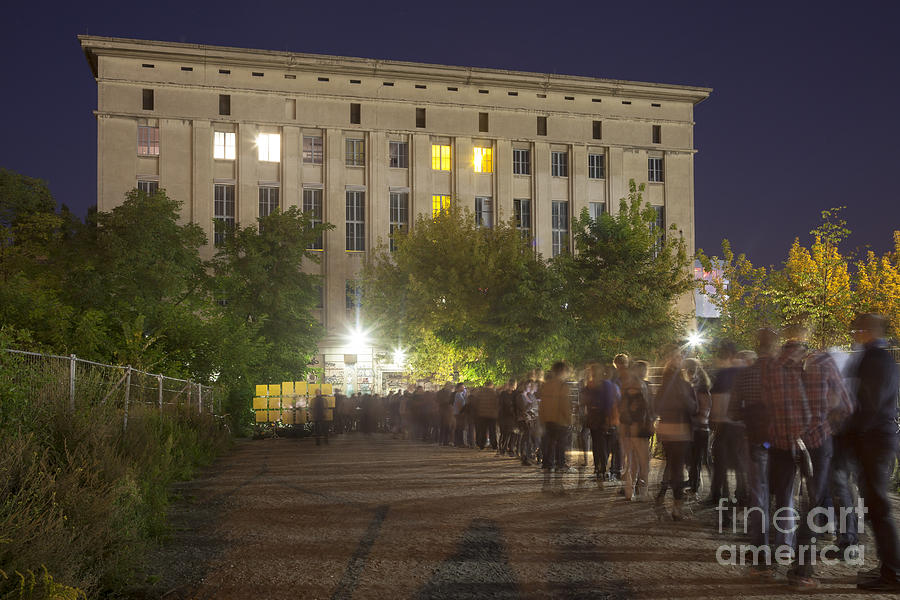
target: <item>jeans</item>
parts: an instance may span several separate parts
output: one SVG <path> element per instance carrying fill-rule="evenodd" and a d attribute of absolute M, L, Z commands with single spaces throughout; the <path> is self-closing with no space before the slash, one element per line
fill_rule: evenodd
<path fill-rule="evenodd" d="M 690 446 L 690 442 L 684 441 L 662 441 L 666 459 L 665 468 L 659 492 L 657 497 L 658 501 L 665 497 L 667 490 L 671 486 L 673 492 L 673 496 L 676 501 L 682 500 L 684 491 L 684 470 Z"/>
<path fill-rule="evenodd" d="M 754 444 L 749 447 L 750 456 L 749 480 L 750 484 L 747 526 L 754 545 L 760 547 L 770 545 L 770 482 L 773 489 L 771 491 L 775 496 L 776 511 L 785 508 L 789 509 L 780 513 L 774 538 L 776 546 L 786 545 L 793 547 L 795 524 L 792 514 L 794 499 L 793 492 L 796 467 L 792 452 L 787 450 L 768 449 L 760 445 Z"/>
<path fill-rule="evenodd" d="M 696 429 L 693 433 L 693 441 L 691 451 L 691 456 L 689 466 L 689 487 L 695 493 L 699 490 L 701 473 L 704 466 L 710 469 L 709 458 L 709 431 L 705 429 Z"/>
<path fill-rule="evenodd" d="M 841 548 L 858 544 L 858 516 L 855 509 L 842 519 L 842 509 L 853 509 L 856 505 L 851 488 L 851 482 L 852 474 L 858 471 L 858 466 L 851 440 L 842 435 L 833 437 L 833 454 L 830 478 L 830 485 L 833 498 L 835 513 L 835 525 L 837 536 L 837 546 Z"/>
<path fill-rule="evenodd" d="M 487 445 L 487 438 L 489 435 L 491 447 L 496 450 L 498 447 L 496 419 L 488 417 L 476 417 L 476 429 L 477 445 L 481 450 Z"/>
<path fill-rule="evenodd" d="M 590 428 L 592 450 L 593 454 L 594 470 L 602 474 L 607 473 L 607 461 L 612 453 L 612 461 L 610 461 L 610 472 L 615 474 L 616 462 L 616 458 L 619 454 L 618 450 L 619 442 L 616 428 L 602 428 Z"/>
<path fill-rule="evenodd" d="M 820 447 L 809 449 L 812 466 L 812 477 L 806 480 L 806 485 L 808 497 L 808 510 L 818 507 L 826 507 L 829 487 L 829 474 L 833 453 L 832 438 L 825 439 Z M 798 551 L 796 555 L 798 561 L 795 565 L 795 572 L 806 577 L 812 576 L 813 571 L 812 560 L 808 549 L 801 553 L 799 546 L 810 546 L 810 538 L 816 535 L 810 528 L 806 514 L 800 514 L 800 526 L 797 532 L 797 539 Z M 817 520 L 816 525 L 823 527 L 827 524 L 825 518 Z M 801 559 L 801 554 L 805 554 Z"/>
<path fill-rule="evenodd" d="M 744 425 L 739 423 L 718 423 L 715 427 L 713 438 L 712 451 L 713 464 L 711 490 L 710 495 L 715 502 L 720 498 L 730 498 L 727 475 L 729 469 L 734 470 L 736 478 L 736 495 L 739 501 L 744 500 L 748 497 L 748 465 L 747 446 Z"/>
<path fill-rule="evenodd" d="M 896 433 L 888 433 L 876 431 L 869 431 L 848 436 L 859 462 L 862 488 L 861 494 L 865 500 L 875 537 L 876 546 L 881 564 L 881 577 L 893 581 L 900 580 L 900 550 L 896 525 L 891 515 L 891 505 L 888 495 L 893 465 L 897 452 L 898 437 Z"/>
<path fill-rule="evenodd" d="M 545 431 L 542 443 L 542 469 L 548 470 L 554 467 L 558 469 L 565 466 L 565 454 L 568 447 L 568 427 L 560 424 L 547 422 L 545 425 Z"/>

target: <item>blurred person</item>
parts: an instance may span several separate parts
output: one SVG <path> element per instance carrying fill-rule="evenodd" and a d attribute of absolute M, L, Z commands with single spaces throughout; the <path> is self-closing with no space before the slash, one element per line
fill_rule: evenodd
<path fill-rule="evenodd" d="M 438 437 L 438 441 L 441 446 L 449 446 L 451 443 L 454 417 L 453 412 L 453 397 L 454 395 L 452 382 L 447 381 L 441 389 L 436 392 L 436 401 L 438 409 L 439 430 Z"/>
<path fill-rule="evenodd" d="M 310 417 L 313 419 L 315 440 L 317 446 L 321 445 L 320 439 L 324 437 L 324 443 L 328 445 L 328 425 L 326 412 L 327 410 L 325 398 L 319 391 L 312 401 L 310 408 Z"/>
<path fill-rule="evenodd" d="M 571 425 L 571 410 L 568 386 L 566 382 L 568 367 L 565 362 L 558 362 L 553 365 L 550 373 L 541 389 L 539 412 L 539 418 L 544 428 L 544 434 L 542 442 L 542 466 L 545 476 L 544 484 L 545 489 L 549 489 L 551 471 L 555 469 L 557 475 L 555 488 L 561 492 L 562 488 L 561 474 L 567 469 L 565 455 L 568 445 L 568 432 Z"/>
<path fill-rule="evenodd" d="M 657 424 L 657 436 L 662 444 L 665 455 L 665 468 L 659 492 L 656 498 L 656 510 L 660 519 L 664 511 L 664 502 L 668 487 L 672 488 L 674 501 L 671 515 L 674 520 L 684 519 L 683 503 L 684 483 L 684 472 L 692 439 L 692 423 L 697 412 L 697 400 L 693 389 L 685 377 L 683 370 L 683 359 L 680 351 L 671 355 L 664 368 L 662 382 L 655 405 L 659 420 Z"/>
<path fill-rule="evenodd" d="M 620 491 L 626 500 L 643 500 L 647 497 L 650 463 L 650 442 L 653 435 L 656 417 L 653 405 L 653 396 L 648 383 L 649 363 L 640 359 L 621 376 L 620 403 L 617 410 L 619 421 L 620 445 L 622 449 L 623 485 Z"/>
<path fill-rule="evenodd" d="M 514 455 L 514 447 L 513 443 L 514 431 L 516 424 L 516 393 L 517 383 L 516 379 L 510 378 L 503 387 L 498 396 L 498 425 L 500 430 L 498 452 L 499 455 Z"/>
<path fill-rule="evenodd" d="M 712 438 L 712 472 L 709 496 L 705 502 L 717 506 L 721 498 L 731 501 L 729 489 L 728 474 L 730 470 L 735 471 L 736 485 L 736 496 L 744 505 L 748 495 L 746 479 L 747 468 L 747 453 L 744 448 L 746 444 L 746 433 L 741 417 L 732 409 L 731 396 L 736 376 L 746 364 L 738 359 L 735 344 L 726 340 L 719 343 L 716 353 L 716 372 L 710 391 L 710 411 L 709 420 Z"/>
<path fill-rule="evenodd" d="M 689 490 L 695 498 L 700 489 L 703 466 L 710 472 L 709 453 L 709 416 L 711 405 L 711 380 L 696 358 L 689 358 L 684 361 L 685 375 L 693 388 L 698 401 L 698 409 L 692 424 L 693 433 L 689 465 Z"/>
<path fill-rule="evenodd" d="M 489 443 L 492 449 L 497 450 L 499 446 L 497 436 L 497 418 L 499 410 L 499 398 L 492 381 L 488 380 L 484 385 L 475 389 L 472 395 L 474 404 L 473 409 L 476 416 L 476 435 L 478 448 L 482 451 Z"/>
<path fill-rule="evenodd" d="M 534 381 L 530 380 L 520 383 L 516 391 L 516 412 L 517 428 L 519 431 L 517 453 L 523 465 L 528 466 L 532 464 L 531 459 L 534 447 L 533 438 L 534 405 L 534 399 L 531 389 Z"/>
<path fill-rule="evenodd" d="M 466 402 L 464 383 L 459 382 L 455 387 L 453 395 L 452 413 L 453 419 L 453 443 L 455 447 L 462 447 L 464 444 L 464 433 L 466 429 L 466 416 L 464 410 Z"/>
<path fill-rule="evenodd" d="M 852 333 L 854 341 L 862 347 L 859 359 L 851 367 L 850 374 L 856 381 L 856 412 L 848 423 L 845 435 L 859 463 L 861 494 L 865 499 L 875 539 L 880 565 L 872 571 L 860 573 L 857 587 L 868 591 L 900 592 L 900 550 L 896 525 L 891 514 L 891 502 L 888 494 L 891 486 L 891 477 L 898 446 L 897 420 L 898 416 L 898 367 L 887 348 L 885 339 L 886 321 L 881 315 L 865 313 L 858 316 L 854 322 Z"/>
<path fill-rule="evenodd" d="M 608 379 L 606 370 L 603 365 L 593 364 L 588 372 L 587 379 L 581 398 L 584 409 L 586 425 L 590 433 L 593 458 L 594 474 L 598 481 L 603 481 L 607 479 L 607 461 L 615 446 L 619 444 L 617 428 L 619 424 L 618 406 L 619 402 L 619 388 Z"/>

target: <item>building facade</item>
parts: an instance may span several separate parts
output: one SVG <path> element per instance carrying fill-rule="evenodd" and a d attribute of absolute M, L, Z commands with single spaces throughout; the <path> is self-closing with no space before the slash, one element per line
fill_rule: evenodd
<path fill-rule="evenodd" d="M 708 88 L 379 60 L 89 36 L 78 37 L 98 86 L 98 210 L 111 211 L 135 186 L 151 192 L 160 186 L 183 203 L 183 218 L 203 227 L 211 244 L 204 250 L 210 257 L 229 226 L 250 224 L 273 210 L 296 206 L 335 226 L 317 245 L 322 261 L 309 269 L 323 276 L 323 302 L 318 315 L 328 331 L 319 360 L 331 382 L 358 389 L 387 380 L 379 374 L 398 368 L 391 352 L 380 353 L 358 337 L 361 328 L 353 282 L 367 252 L 388 240 L 393 229 L 411 226 L 418 214 L 431 214 L 452 202 L 469 207 L 484 227 L 512 219 L 534 237 L 536 249 L 546 258 L 571 249 L 570 222 L 586 208 L 593 215 L 617 209 L 631 179 L 648 185 L 644 199 L 657 208 L 660 226 L 675 224 L 694 252 L 693 107 L 711 94 Z"/>

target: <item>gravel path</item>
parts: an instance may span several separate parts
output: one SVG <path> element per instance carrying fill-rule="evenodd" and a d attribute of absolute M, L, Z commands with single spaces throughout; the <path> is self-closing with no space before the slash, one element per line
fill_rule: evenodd
<path fill-rule="evenodd" d="M 142 596 L 175 599 L 468 599 L 793 597 L 797 595 L 781 581 L 762 582 L 748 578 L 743 568 L 718 565 L 715 551 L 721 544 L 748 543 L 731 534 L 717 532 L 717 513 L 711 509 L 697 510 L 690 522 L 657 521 L 648 502 L 625 502 L 612 487 L 601 488 L 575 473 L 564 475 L 565 495 L 543 492 L 541 471 L 486 451 L 446 448 L 377 436 L 349 435 L 332 437 L 330 445 L 317 447 L 311 439 L 273 439 L 239 442 L 234 450 L 197 479 L 178 485 L 183 499 L 173 507 L 171 518 L 175 529 L 169 544 L 148 560 L 162 578 Z M 817 570 L 823 586 L 804 596 L 836 598 L 880 597 L 855 593 L 855 568 L 841 564 Z M 875 565 L 874 545 L 869 546 L 866 569 Z"/>

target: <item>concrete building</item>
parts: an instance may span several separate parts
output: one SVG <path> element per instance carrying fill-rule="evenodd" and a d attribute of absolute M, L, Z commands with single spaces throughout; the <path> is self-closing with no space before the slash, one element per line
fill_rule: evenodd
<path fill-rule="evenodd" d="M 98 85 L 98 210 L 107 211 L 119 204 L 131 188 L 163 189 L 184 203 L 183 216 L 206 229 L 211 257 L 223 224 L 248 225 L 275 208 L 300 207 L 335 225 L 321 243 L 324 296 L 320 317 L 327 330 L 319 361 L 330 381 L 354 388 L 383 384 L 394 365 L 393 355 L 364 344 L 349 344 L 346 333 L 358 326 L 352 283 L 367 251 L 387 240 L 394 227 L 407 227 L 419 213 L 431 214 L 449 201 L 467 205 L 486 226 L 513 218 L 533 234 L 537 250 L 547 258 L 570 248 L 569 222 L 586 207 L 593 214 L 616 209 L 631 179 L 648 184 L 645 199 L 658 208 L 660 226 L 675 223 L 694 252 L 693 107 L 711 94 L 708 88 L 403 62 L 90 36 L 78 37 Z"/>

